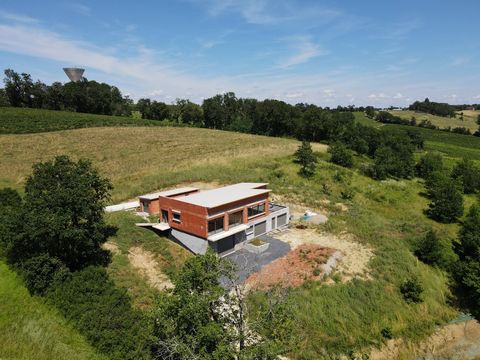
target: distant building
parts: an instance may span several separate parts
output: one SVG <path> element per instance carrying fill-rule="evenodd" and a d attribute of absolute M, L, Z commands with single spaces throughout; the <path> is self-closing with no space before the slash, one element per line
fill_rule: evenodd
<path fill-rule="evenodd" d="M 70 81 L 75 82 L 81 81 L 83 78 L 83 74 L 85 70 L 86 69 L 81 68 L 71 67 L 65 67 L 67 68 L 63 68 L 64 71 L 70 80 Z"/>
<path fill-rule="evenodd" d="M 201 191 L 196 188 L 182 188 L 139 196 L 140 208 L 143 212 L 159 216 L 159 223 L 150 226 L 158 230 L 168 232 L 171 237 L 193 252 L 202 254 L 206 252 L 209 247 L 219 254 L 227 254 L 242 246 L 248 240 L 288 224 L 289 220 L 289 207 L 271 204 L 269 200 L 270 190 L 266 188 L 268 183 L 240 183 L 211 190 Z M 138 224 L 148 226 L 148 224 Z"/>

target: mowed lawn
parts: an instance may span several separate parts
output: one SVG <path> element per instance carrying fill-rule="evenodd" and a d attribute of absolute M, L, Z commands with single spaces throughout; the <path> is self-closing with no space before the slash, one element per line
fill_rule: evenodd
<path fill-rule="evenodd" d="M 31 297 L 19 278 L 9 269 L 6 264 L 0 261 L 0 359 L 28 359 L 45 360 L 56 359 L 60 360 L 101 359 L 107 359 L 96 353 L 83 337 L 71 327 L 56 309 L 45 304 L 41 298 Z"/>
<path fill-rule="evenodd" d="M 407 110 L 403 110 L 401 111 L 390 111 L 393 115 L 398 116 L 404 119 L 411 120 L 414 116 L 418 124 L 423 120 L 429 120 L 433 124 L 439 127 L 440 129 L 462 127 L 469 129 L 473 133 L 478 129 L 478 125 L 476 121 L 475 111 L 464 111 L 463 121 L 460 116 L 460 112 L 457 112 L 457 117 L 453 118 L 438 116 L 426 113 L 418 112 Z"/>
<path fill-rule="evenodd" d="M 65 154 L 75 158 L 88 158 L 107 176 L 111 179 L 114 185 L 112 202 L 129 199 L 146 191 L 151 191 L 175 184 L 171 176 L 173 172 L 200 166 L 228 164 L 235 159 L 257 159 L 288 155 L 298 147 L 299 142 L 295 140 L 260 136 L 197 128 L 150 128 L 136 127 L 134 128 L 93 128 L 35 134 L 13 135 L 0 135 L 0 187 L 10 187 L 21 189 L 27 176 L 31 173 L 31 168 L 34 163 L 51 159 L 55 156 Z M 326 145 L 316 144 L 314 148 L 318 151 L 326 151 Z"/>

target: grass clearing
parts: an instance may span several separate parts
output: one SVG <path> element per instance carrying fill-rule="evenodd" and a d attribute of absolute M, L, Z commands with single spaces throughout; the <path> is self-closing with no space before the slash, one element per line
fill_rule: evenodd
<path fill-rule="evenodd" d="M 229 163 L 237 159 L 244 161 L 253 158 L 290 155 L 297 147 L 299 142 L 295 140 L 268 137 L 196 128 L 179 128 L 161 127 L 149 128 L 138 127 L 136 128 L 94 128 L 48 133 L 21 135 L 0 135 L 0 186 L 21 189 L 27 176 L 31 173 L 31 166 L 36 162 L 48 160 L 57 155 L 65 154 L 75 159 L 82 157 L 90 159 L 101 172 L 112 180 L 114 187 L 112 199 L 113 203 L 131 198 L 140 194 L 182 182 L 171 173 L 184 173 L 195 167 L 208 168 Z M 196 175 L 192 172 L 184 181 L 196 181 Z M 326 151 L 326 146 L 317 143 L 314 149 Z"/>
<path fill-rule="evenodd" d="M 44 303 L 41 298 L 30 296 L 27 290 L 13 271 L 9 270 L 5 263 L 0 261 L 0 359 L 28 359 L 45 360 L 58 359 L 73 360 L 87 359 L 98 360 L 107 358 L 97 355 L 95 351 L 79 333 L 75 331 L 57 311 L 56 309 Z"/>
<path fill-rule="evenodd" d="M 35 133 L 82 128 L 115 126 L 130 127 L 140 126 L 144 127 L 149 126 L 154 127 L 171 125 L 173 124 L 165 121 L 146 120 L 130 117 L 101 115 L 71 112 L 67 111 L 58 111 L 38 109 L 7 107 L 0 107 L 0 134 L 18 134 Z"/>
<path fill-rule="evenodd" d="M 414 116 L 418 124 L 423 120 L 428 120 L 434 125 L 442 129 L 450 128 L 463 127 L 469 129 L 473 134 L 478 128 L 478 124 L 476 124 L 476 116 L 474 116 L 475 111 L 463 111 L 464 115 L 462 121 L 460 113 L 462 112 L 457 112 L 457 116 L 454 118 L 439 116 L 426 113 L 413 111 L 409 110 L 403 110 L 401 111 L 390 111 L 390 113 L 403 119 L 411 120 Z"/>

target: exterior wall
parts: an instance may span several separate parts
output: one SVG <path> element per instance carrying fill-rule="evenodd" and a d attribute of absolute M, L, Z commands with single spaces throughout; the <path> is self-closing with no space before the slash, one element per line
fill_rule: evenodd
<path fill-rule="evenodd" d="M 142 212 L 146 212 L 152 215 L 156 215 L 160 213 L 159 199 L 150 200 L 142 199 L 140 201 L 140 207 Z M 149 204 L 148 207 L 148 211 L 145 211 L 144 206 L 144 202 L 147 202 L 147 200 Z"/>
<path fill-rule="evenodd" d="M 206 221 L 207 213 L 207 209 L 203 207 L 183 202 L 173 198 L 161 197 L 159 200 L 159 205 L 160 209 L 168 210 L 169 214 L 169 222 L 170 227 L 179 230 L 204 238 L 207 238 L 208 226 Z M 173 210 L 180 212 L 181 221 L 179 222 L 173 220 Z"/>

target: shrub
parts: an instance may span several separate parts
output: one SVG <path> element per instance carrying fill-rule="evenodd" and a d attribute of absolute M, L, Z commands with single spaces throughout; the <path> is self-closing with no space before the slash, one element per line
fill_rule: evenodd
<path fill-rule="evenodd" d="M 145 319 L 143 315 L 131 308 L 131 301 L 125 290 L 118 289 L 109 278 L 105 269 L 91 266 L 72 274 L 71 278 L 63 282 L 55 282 L 47 293 L 48 298 L 74 326 L 86 337 L 89 342 L 101 352 L 107 355 L 112 359 L 145 359 L 150 357 L 150 339 L 152 328 L 150 322 Z"/>
<path fill-rule="evenodd" d="M 53 258 L 45 254 L 28 259 L 28 260 L 20 265 L 19 269 L 27 288 L 31 294 L 44 295 L 45 293 L 54 281 L 63 281 L 68 277 L 69 271 L 61 261 L 56 258 Z"/>
<path fill-rule="evenodd" d="M 391 328 L 390 327 L 386 327 L 382 329 L 381 332 L 382 337 L 386 339 L 392 339 L 393 337 L 393 333 Z"/>
<path fill-rule="evenodd" d="M 439 239 L 436 233 L 431 229 L 425 236 L 420 243 L 418 247 L 415 251 L 415 255 L 424 263 L 437 266 L 446 270 L 453 264 L 454 264 L 457 258 L 455 253 L 453 251 L 450 241 L 447 239 L 441 238 Z"/>
<path fill-rule="evenodd" d="M 400 291 L 403 296 L 404 300 L 408 303 L 418 303 L 422 301 L 422 298 L 423 288 L 419 281 L 415 278 L 405 280 L 400 287 Z"/>
<path fill-rule="evenodd" d="M 407 146 L 397 149 L 391 148 L 393 147 L 383 145 L 376 150 L 374 157 L 374 164 L 372 169 L 374 178 L 382 180 L 390 176 L 401 178 L 408 178 L 413 176 L 414 170 L 413 150 Z"/>
<path fill-rule="evenodd" d="M 433 172 L 438 171 L 442 171 L 443 167 L 443 157 L 439 154 L 428 152 L 420 158 L 416 165 L 416 172 L 417 176 L 424 178 L 428 178 Z"/>
<path fill-rule="evenodd" d="M 353 166 L 353 154 L 351 150 L 347 148 L 345 144 L 338 142 L 336 142 L 329 147 L 328 151 L 331 155 L 330 161 L 335 164 L 345 167 L 349 168 Z"/>

